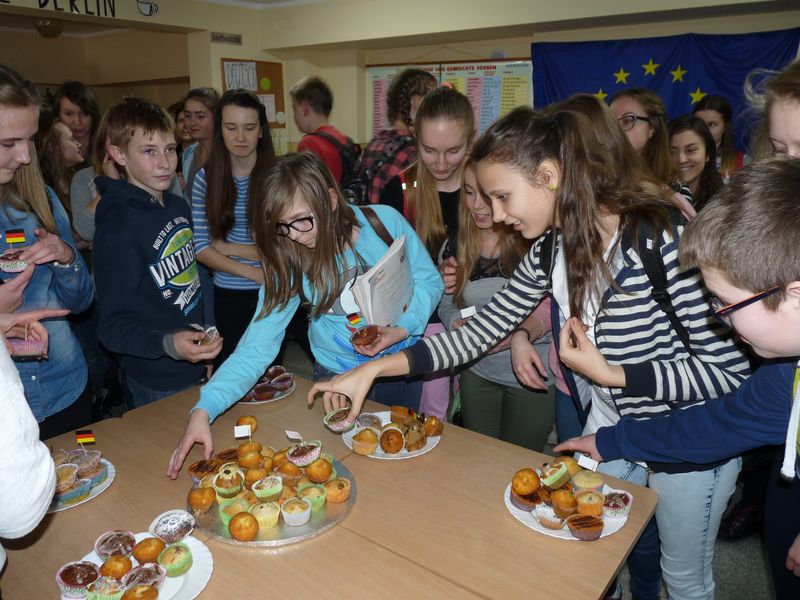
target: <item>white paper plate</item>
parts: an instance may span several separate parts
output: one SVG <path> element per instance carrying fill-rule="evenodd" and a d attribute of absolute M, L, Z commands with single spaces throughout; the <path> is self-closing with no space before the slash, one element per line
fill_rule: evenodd
<path fill-rule="evenodd" d="M 210 579 L 213 568 L 213 558 L 207 546 L 202 542 L 192 536 L 189 536 L 180 541 L 188 546 L 192 554 L 193 564 L 187 573 L 179 577 L 167 577 L 164 582 L 159 592 L 158 600 L 192 600 L 200 594 Z M 99 565 L 103 562 L 93 550 L 81 559 Z M 135 534 L 136 542 L 152 536 L 149 532 L 142 532 Z M 139 565 L 137 561 L 131 557 L 134 567 Z M 70 600 L 65 596 L 61 595 L 62 600 Z"/>
<path fill-rule="evenodd" d="M 291 387 L 283 392 L 280 392 L 270 399 L 261 401 L 255 400 L 239 400 L 238 402 L 244 405 L 252 405 L 269 403 L 277 401 L 286 398 L 294 392 L 296 388 L 296 383 L 297 382 L 293 381 Z"/>
<path fill-rule="evenodd" d="M 511 485 L 510 483 L 504 491 L 504 500 L 506 507 L 513 516 L 519 521 L 528 527 L 540 533 L 556 538 L 574 541 L 580 541 L 572 535 L 566 522 L 561 530 L 555 530 L 543 527 L 532 512 L 520 510 L 512 504 L 510 499 Z M 627 516 L 620 518 L 615 518 L 603 517 L 604 526 L 600 537 L 603 538 L 616 532 L 623 527 L 627 520 Z M 605 484 L 602 492 L 606 493 L 613 490 Z"/>
<path fill-rule="evenodd" d="M 52 513 L 63 511 L 73 508 L 82 504 L 88 502 L 106 490 L 111 484 L 115 478 L 116 472 L 114 465 L 108 460 L 101 458 L 100 460 L 107 468 L 108 474 L 106 479 L 98 485 L 92 488 L 88 496 L 82 500 L 73 504 L 61 504 L 55 496 L 47 512 Z"/>
<path fill-rule="evenodd" d="M 441 436 L 432 436 L 427 438 L 426 445 L 417 450 L 410 452 L 404 448 L 399 452 L 395 454 L 390 454 L 383 451 L 379 444 L 376 448 L 375 453 L 368 457 L 372 458 L 386 460 L 401 460 L 415 457 L 426 453 L 430 451 L 440 442 Z M 357 424 L 356 427 L 342 434 L 342 440 L 348 448 L 353 449 L 352 437 L 364 428 L 360 428 Z M 382 411 L 372 413 L 380 418 L 383 426 L 390 422 L 391 411 Z"/>

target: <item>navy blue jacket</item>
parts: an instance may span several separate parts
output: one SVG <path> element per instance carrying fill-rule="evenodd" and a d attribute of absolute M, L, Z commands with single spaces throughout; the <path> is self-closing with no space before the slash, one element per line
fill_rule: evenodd
<path fill-rule="evenodd" d="M 165 391 L 190 386 L 203 375 L 205 366 L 173 359 L 166 353 L 164 337 L 179 330 L 188 330 L 191 323 L 203 324 L 203 296 L 195 256 L 190 209 L 184 199 L 169 192 L 163 192 L 163 205 L 146 191 L 127 182 L 99 176 L 95 182 L 102 199 L 97 207 L 93 257 L 99 319 L 98 335 L 101 341 L 109 350 L 119 355 L 121 367 L 130 377 L 151 389 Z"/>

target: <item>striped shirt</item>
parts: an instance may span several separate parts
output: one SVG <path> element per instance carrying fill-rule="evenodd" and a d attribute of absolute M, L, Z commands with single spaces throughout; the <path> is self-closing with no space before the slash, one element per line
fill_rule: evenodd
<path fill-rule="evenodd" d="M 610 364 L 623 366 L 627 387 L 608 389 L 620 415 L 650 416 L 669 411 L 677 403 L 682 407 L 712 399 L 736 389 L 749 374 L 748 360 L 733 338 L 732 333 L 716 323 L 710 314 L 708 293 L 697 270 L 681 268 L 677 259 L 678 240 L 683 228 L 679 225 L 676 231 L 663 233 L 659 243 L 667 275 L 669 293 L 677 315 L 689 333 L 693 355 L 686 350 L 665 314 L 651 297 L 651 285 L 640 258 L 625 235 L 621 243 L 623 265 L 615 280 L 620 289 L 607 288 L 595 324 L 596 346 Z M 474 317 L 461 329 L 424 339 L 407 351 L 412 374 L 431 372 L 473 361 L 507 335 L 526 317 L 550 289 L 548 274 L 540 267 L 543 238 L 539 238 L 523 259 L 507 285 Z"/>
<path fill-rule="evenodd" d="M 195 177 L 192 189 L 192 214 L 194 230 L 195 251 L 197 255 L 202 251 L 210 247 L 212 241 L 206 213 L 207 183 L 205 169 L 201 169 Z M 225 241 L 238 244 L 253 245 L 250 229 L 246 214 L 248 201 L 249 176 L 244 177 L 232 177 L 237 191 L 234 213 L 235 220 L 233 226 L 226 236 Z M 242 290 L 257 290 L 261 285 L 249 279 L 221 271 L 214 271 L 213 276 L 215 286 L 227 289 Z M 260 268 L 259 262 L 237 257 L 228 257 L 234 260 L 252 266 Z"/>

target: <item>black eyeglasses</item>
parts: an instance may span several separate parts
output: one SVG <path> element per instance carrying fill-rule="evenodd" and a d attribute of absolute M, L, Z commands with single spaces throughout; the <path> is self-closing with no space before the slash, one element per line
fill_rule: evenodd
<path fill-rule="evenodd" d="M 307 232 L 312 230 L 314 226 L 314 219 L 313 215 L 296 219 L 288 223 L 278 222 L 275 227 L 277 236 L 289 236 L 291 228 L 299 232 Z"/>
<path fill-rule="evenodd" d="M 776 286 L 767 290 L 758 293 L 750 297 L 738 302 L 726 305 L 718 297 L 712 296 L 710 303 L 712 311 L 712 316 L 718 321 L 726 326 L 730 326 L 730 314 L 745 307 L 760 301 L 782 290 L 782 286 Z"/>
<path fill-rule="evenodd" d="M 632 114 L 626 114 L 618 118 L 618 121 L 624 131 L 630 130 L 635 127 L 637 121 L 641 121 L 651 123 L 651 121 L 649 117 Z"/>

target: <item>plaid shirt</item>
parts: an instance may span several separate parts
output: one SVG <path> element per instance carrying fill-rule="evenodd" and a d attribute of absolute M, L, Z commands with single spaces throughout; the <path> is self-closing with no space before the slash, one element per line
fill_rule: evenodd
<path fill-rule="evenodd" d="M 373 162 L 384 157 L 387 145 L 394 144 L 401 149 L 390 156 L 371 180 L 367 193 L 370 204 L 378 203 L 383 188 L 390 179 L 404 170 L 416 160 L 416 149 L 410 136 L 403 135 L 392 129 L 381 131 L 376 135 L 363 152 L 360 165 L 359 174 L 365 173 Z M 406 142 L 399 145 L 398 142 Z"/>

